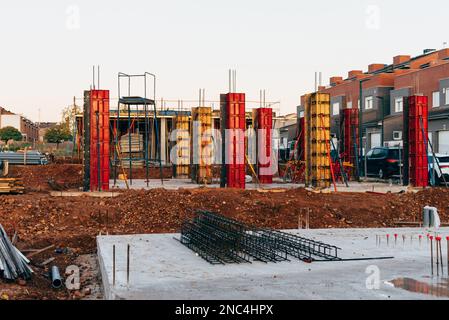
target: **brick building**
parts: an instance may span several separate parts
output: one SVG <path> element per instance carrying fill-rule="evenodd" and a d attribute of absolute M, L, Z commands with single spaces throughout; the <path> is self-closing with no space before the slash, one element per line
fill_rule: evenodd
<path fill-rule="evenodd" d="M 12 112 L 7 110 L 0 106 L 0 128 L 2 128 L 10 126 L 15 128 L 20 131 L 22 135 L 23 141 L 34 144 L 38 141 L 39 134 L 39 130 L 37 125 L 30 120 L 20 115 L 15 114 Z"/>
<path fill-rule="evenodd" d="M 403 98 L 415 94 L 429 96 L 429 139 L 433 144 L 436 152 L 449 154 L 449 49 L 437 50 L 425 50 L 422 55 L 415 57 L 401 55 L 394 57 L 391 64 L 370 64 L 367 71 L 355 70 L 349 71 L 346 78 L 338 76 L 331 77 L 328 86 L 319 87 L 318 92 L 329 93 L 331 97 L 332 134 L 340 138 L 340 115 L 343 108 L 360 108 L 360 90 L 362 94 L 362 112 L 363 136 L 368 150 L 374 147 L 384 144 L 397 144 L 402 142 L 402 124 Z M 298 117 L 303 110 L 302 106 L 298 106 Z M 300 98 L 303 106 L 304 96 Z"/>

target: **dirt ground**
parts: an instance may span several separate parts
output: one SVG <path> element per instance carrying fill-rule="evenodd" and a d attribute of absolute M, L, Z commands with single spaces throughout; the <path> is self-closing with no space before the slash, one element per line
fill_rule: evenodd
<path fill-rule="evenodd" d="M 81 256 L 96 254 L 95 237 L 99 234 L 177 233 L 183 220 L 192 216 L 196 209 L 208 209 L 258 226 L 282 229 L 298 228 L 298 216 L 307 208 L 311 209 L 310 228 L 349 228 L 372 227 L 395 227 L 397 221 L 420 221 L 423 206 L 430 205 L 438 207 L 442 222 L 449 222 L 449 190 L 441 188 L 430 189 L 416 193 L 389 194 L 357 193 L 335 193 L 321 194 L 299 189 L 274 192 L 247 191 L 227 189 L 203 189 L 170 191 L 159 189 L 148 191 L 124 191 L 120 196 L 113 198 L 94 198 L 86 196 L 75 198 L 51 197 L 48 192 L 48 185 L 44 182 L 50 177 L 64 184 L 76 186 L 81 183 L 80 166 L 66 165 L 54 165 L 47 168 L 16 168 L 15 174 L 24 178 L 28 192 L 23 195 L 0 195 L 0 222 L 11 236 L 17 230 L 19 239 L 17 245 L 22 250 L 43 248 L 52 245 L 56 247 L 32 258 L 35 275 L 31 281 L 25 284 L 0 282 L 0 299 L 72 299 L 91 298 L 94 294 L 86 288 L 99 282 L 94 273 L 84 278 L 82 290 L 75 292 L 70 292 L 64 289 L 58 290 L 51 289 L 50 282 L 45 276 L 47 269 L 35 266 L 48 258 L 54 257 L 55 261 L 47 266 L 54 264 L 60 267 L 62 274 L 68 265 L 78 264 Z M 56 253 L 55 248 L 63 249 L 63 253 Z"/>

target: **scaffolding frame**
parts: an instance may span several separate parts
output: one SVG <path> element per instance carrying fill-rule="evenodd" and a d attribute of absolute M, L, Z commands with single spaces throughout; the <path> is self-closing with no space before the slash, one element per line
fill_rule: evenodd
<path fill-rule="evenodd" d="M 114 134 L 114 185 L 116 185 L 117 179 L 117 161 L 119 158 L 118 152 L 119 148 L 117 147 L 119 144 L 118 140 L 120 132 L 120 105 L 125 105 L 127 110 L 128 120 L 127 132 L 128 136 L 128 152 L 129 158 L 121 158 L 120 163 L 127 162 L 129 161 L 129 175 L 127 178 L 132 186 L 132 162 L 136 160 L 144 160 L 147 187 L 149 187 L 149 164 L 150 160 L 155 160 L 159 163 L 161 184 L 163 184 L 163 173 L 161 157 L 161 153 L 157 120 L 156 95 L 156 75 L 145 71 L 143 74 L 127 74 L 119 71 L 118 76 L 118 103 L 117 108 L 116 131 Z M 135 111 L 138 116 L 140 110 L 144 112 L 145 125 L 143 142 L 144 146 L 144 159 L 132 158 L 132 149 L 131 132 L 133 124 L 131 121 L 131 105 L 136 107 Z M 155 159 L 150 159 L 148 149 L 149 151 L 149 112 L 148 108 L 153 106 L 153 124 L 152 129 L 155 133 L 156 155 L 159 156 Z M 143 80 L 144 96 L 131 96 L 131 80 L 135 78 Z M 153 82 L 153 99 L 148 99 L 147 88 L 148 77 L 152 78 Z M 128 81 L 128 86 L 127 96 L 121 96 L 121 82 L 122 78 L 126 78 Z M 143 105 L 143 110 L 138 109 Z"/>

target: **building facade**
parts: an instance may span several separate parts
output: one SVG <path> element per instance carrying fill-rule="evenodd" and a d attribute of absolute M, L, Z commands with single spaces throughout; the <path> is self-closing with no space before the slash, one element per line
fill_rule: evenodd
<path fill-rule="evenodd" d="M 0 128 L 2 128 L 10 126 L 15 128 L 21 132 L 22 136 L 22 141 L 34 144 L 38 141 L 39 135 L 39 130 L 38 126 L 30 120 L 20 115 L 16 114 L 1 107 L 0 108 Z"/>
<path fill-rule="evenodd" d="M 339 76 L 331 77 L 328 86 L 319 86 L 318 91 L 324 93 L 329 93 L 331 100 L 331 132 L 338 139 L 341 135 L 340 116 L 344 108 L 362 108 L 362 119 L 363 147 L 368 150 L 374 147 L 384 145 L 402 145 L 403 125 L 403 98 L 412 95 L 426 95 L 429 99 L 429 140 L 433 145 L 435 152 L 449 154 L 449 49 L 437 50 L 425 50 L 422 55 L 415 57 L 407 55 L 401 55 L 394 57 L 391 64 L 381 64 L 377 63 L 369 65 L 366 72 L 359 70 L 349 71 L 345 79 Z M 298 111 L 298 117 L 303 109 L 300 105 Z M 301 106 L 304 100 L 304 95 L 301 99 Z"/>

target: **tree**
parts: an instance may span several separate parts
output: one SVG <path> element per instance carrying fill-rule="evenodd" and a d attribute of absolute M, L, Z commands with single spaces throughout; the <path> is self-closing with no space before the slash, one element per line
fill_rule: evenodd
<path fill-rule="evenodd" d="M 69 130 L 63 126 L 62 125 L 58 125 L 54 127 L 47 130 L 44 137 L 47 142 L 52 143 L 56 143 L 58 148 L 60 142 L 72 140 L 72 136 Z"/>
<path fill-rule="evenodd" d="M 4 141 L 7 143 L 9 140 L 20 141 L 22 140 L 22 135 L 20 131 L 13 127 L 9 126 L 0 129 L 0 140 Z"/>

